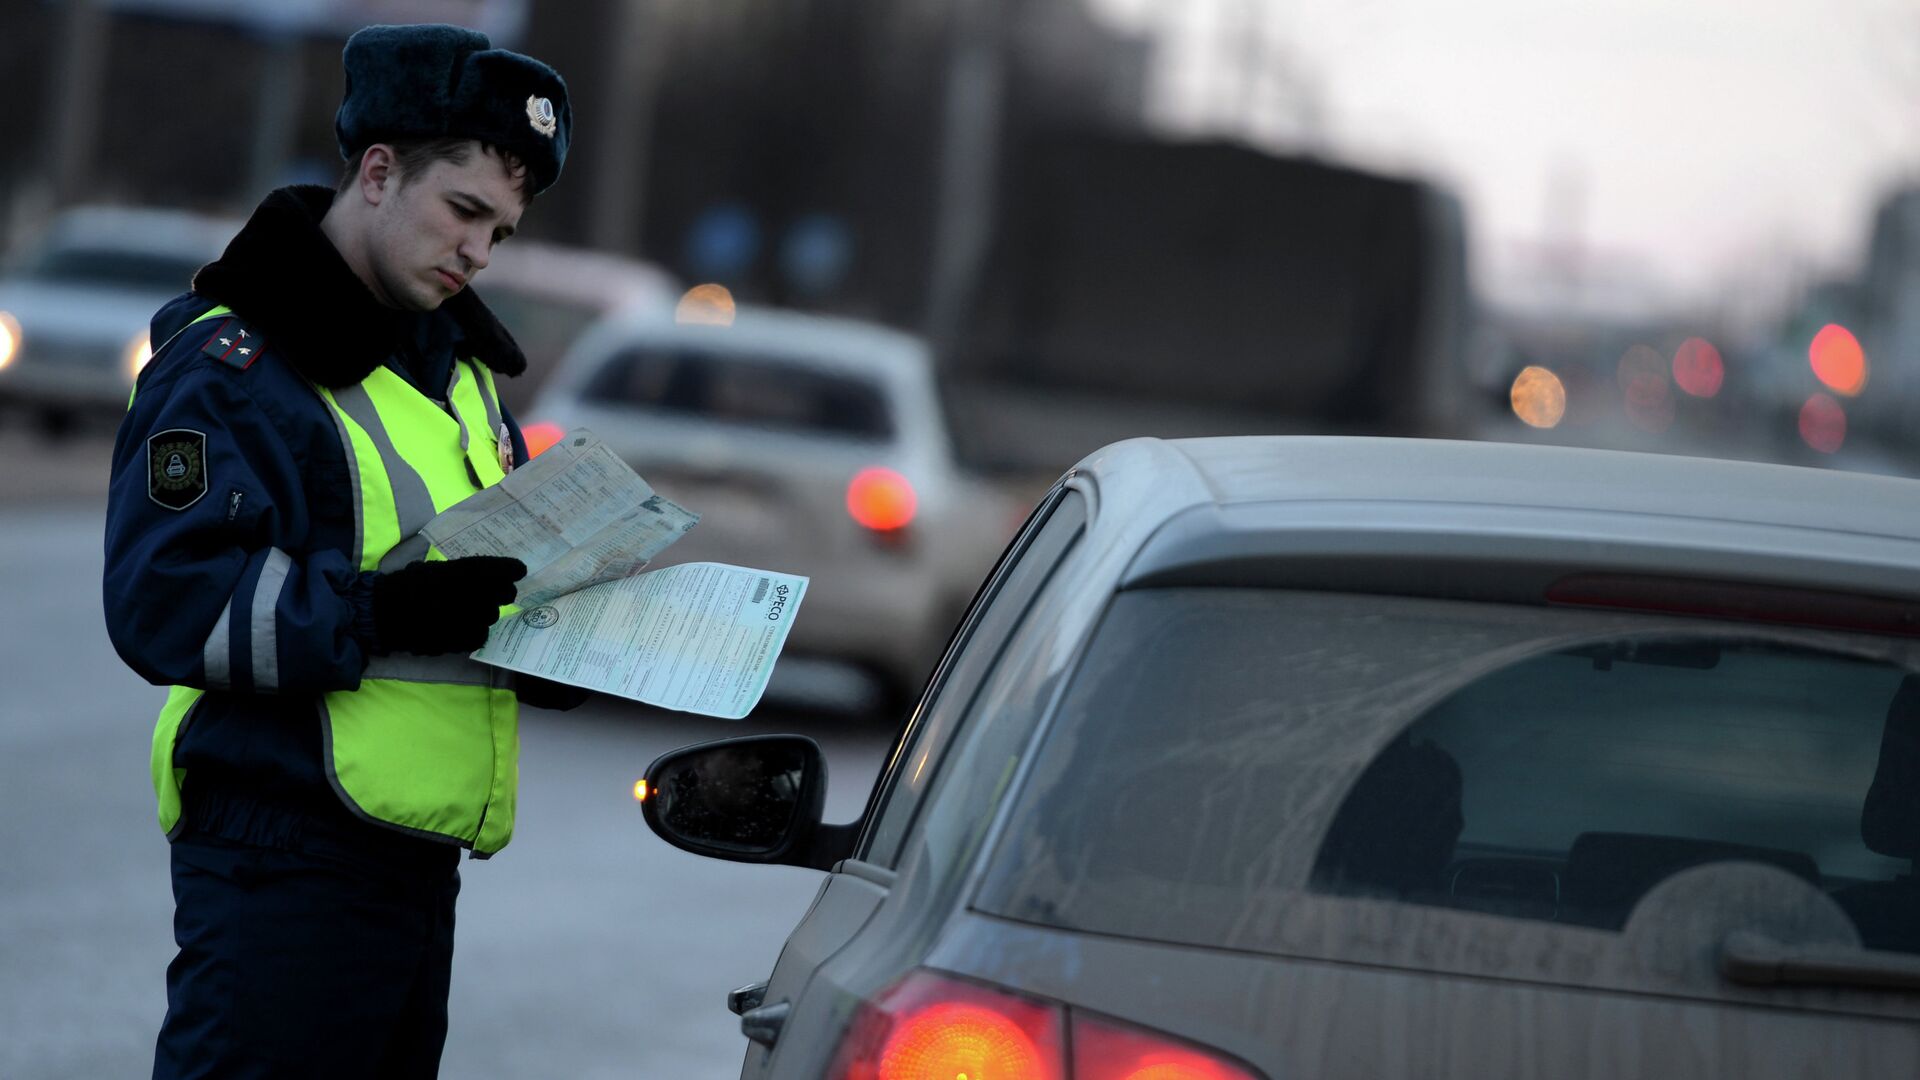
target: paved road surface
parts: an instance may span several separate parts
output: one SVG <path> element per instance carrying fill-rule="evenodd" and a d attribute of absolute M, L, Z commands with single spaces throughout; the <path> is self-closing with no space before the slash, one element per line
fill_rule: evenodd
<path fill-rule="evenodd" d="M 832 717 L 759 716 L 735 725 L 602 702 L 568 713 L 526 712 L 520 818 L 514 845 L 491 862 L 464 864 L 445 1077 L 696 1078 L 735 1076 L 746 1045 L 723 1003 L 726 990 L 763 977 L 821 881 L 811 870 L 722 863 L 670 849 L 644 829 L 630 787 L 656 753 L 686 742 L 755 730 L 805 730 L 822 740 L 831 760 L 829 817 L 844 821 L 856 815 L 885 748 L 875 727 Z M 6 684 L 0 706 L 0 942 L 0 1077 L 7 1079 L 144 1077 L 164 1003 L 164 967 L 172 954 L 166 847 L 156 825 L 146 768 L 151 719 L 163 695 L 120 665 L 104 635 L 98 601 L 100 506 L 96 480 L 106 452 L 98 442 L 66 446 L 55 462 L 0 435 L 0 591 L 8 608 L 0 629 Z"/>

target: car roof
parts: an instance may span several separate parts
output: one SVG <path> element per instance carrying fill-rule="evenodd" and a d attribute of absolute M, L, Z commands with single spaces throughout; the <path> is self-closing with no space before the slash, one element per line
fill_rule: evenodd
<path fill-rule="evenodd" d="M 497 246 L 488 267 L 478 275 L 476 285 L 482 298 L 497 289 L 579 304 L 609 311 L 633 304 L 668 307 L 678 295 L 677 283 L 671 274 L 655 264 L 617 253 L 518 239 Z"/>
<path fill-rule="evenodd" d="M 1388 438 L 1275 436 L 1127 441 L 1099 450 L 1080 465 L 1100 490 L 1102 510 L 1131 518 L 1139 551 L 1125 577 L 1130 584 L 1237 580 L 1433 592 L 1496 599 L 1532 596 L 1568 573 L 1611 572 L 1709 578 L 1920 597 L 1920 481 L 1763 463 L 1539 445 Z"/>
<path fill-rule="evenodd" d="M 86 205 L 66 210 L 53 220 L 42 242 L 64 247 L 81 247 L 165 255 L 176 255 L 211 260 L 218 257 L 243 223 L 237 219 L 214 217 L 182 210 L 112 205 Z"/>
<path fill-rule="evenodd" d="M 725 327 L 675 322 L 672 313 L 650 309 L 611 316 L 592 335 L 597 353 L 612 339 L 697 345 L 722 350 L 762 351 L 782 358 L 813 363 L 826 370 L 913 376 L 927 372 L 931 363 L 924 341 L 913 335 L 872 322 L 752 305 L 738 305 L 733 323 Z"/>
<path fill-rule="evenodd" d="M 1902 478 L 1754 462 L 1533 444 L 1362 437 L 1259 437 L 1175 440 L 1165 445 L 1192 465 L 1216 502 L 1238 503 L 1325 498 L 1462 502 L 1695 516 L 1920 538 L 1920 483 Z"/>

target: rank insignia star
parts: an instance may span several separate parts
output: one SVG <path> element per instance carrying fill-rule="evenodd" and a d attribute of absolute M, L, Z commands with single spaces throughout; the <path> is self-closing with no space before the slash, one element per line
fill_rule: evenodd
<path fill-rule="evenodd" d="M 264 346 L 261 339 L 255 337 L 235 317 L 225 318 L 202 348 L 202 353 L 230 366 L 244 370 L 257 359 Z"/>

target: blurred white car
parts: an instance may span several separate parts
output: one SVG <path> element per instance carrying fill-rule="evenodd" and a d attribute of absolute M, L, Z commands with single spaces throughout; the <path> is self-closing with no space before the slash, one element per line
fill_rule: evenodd
<path fill-rule="evenodd" d="M 511 334 L 527 358 L 529 368 L 521 377 L 501 381 L 500 390 L 508 408 L 518 415 L 532 402 L 569 347 L 596 320 L 615 312 L 634 310 L 670 312 L 681 291 L 675 278 L 665 270 L 648 262 L 613 253 L 519 239 L 514 239 L 495 248 L 487 268 L 475 278 L 475 292 Z"/>
<path fill-rule="evenodd" d="M 927 348 L 919 339 L 871 324 L 742 307 L 731 325 L 685 325 L 647 311 L 612 317 L 585 333 L 525 417 L 534 444 L 576 427 L 589 427 L 667 497 L 702 515 L 701 522 L 661 562 L 711 560 L 803 574 L 811 579 L 805 607 L 793 626 L 781 667 L 805 669 L 809 658 L 853 663 L 895 694 L 919 687 L 955 622 L 1016 524 L 1019 508 L 997 489 L 959 470 L 941 415 Z"/>
<path fill-rule="evenodd" d="M 15 252 L 0 283 L 0 404 L 28 410 L 49 430 L 60 432 L 82 418 L 117 418 L 124 410 L 138 369 L 150 358 L 149 321 L 159 307 L 188 288 L 199 267 L 217 258 L 241 223 L 172 210 L 89 205 L 64 212 L 36 239 Z"/>

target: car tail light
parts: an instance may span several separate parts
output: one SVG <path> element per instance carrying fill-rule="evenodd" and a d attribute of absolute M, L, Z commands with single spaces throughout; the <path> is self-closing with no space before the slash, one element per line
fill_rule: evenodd
<path fill-rule="evenodd" d="M 1112 1020 L 1081 1015 L 1065 1006 L 918 970 L 869 1003 L 857 1008 L 829 1075 L 834 1080 L 1122 1080 L 1260 1080 L 1259 1074 L 1209 1051 Z M 1073 1038 L 1064 1038 L 1070 1024 Z"/>
<path fill-rule="evenodd" d="M 525 426 L 522 431 L 530 457 L 535 456 L 559 442 L 564 436 L 565 432 L 558 424 L 542 421 Z"/>
<path fill-rule="evenodd" d="M 882 533 L 898 531 L 912 522 L 917 510 L 917 496 L 910 482 L 898 472 L 882 467 L 869 467 L 858 472 L 849 483 L 846 495 L 846 505 L 849 513 L 856 522 L 867 529 Z"/>
<path fill-rule="evenodd" d="M 1186 1044 L 1174 1042 L 1154 1033 L 1104 1020 L 1075 1014 L 1072 1024 L 1072 1080 L 1256 1080 L 1257 1074 L 1206 1051 Z"/>
<path fill-rule="evenodd" d="M 1063 1064 L 1063 1010 L 1058 1006 L 924 972 L 914 972 L 871 1003 L 863 1003 L 854 1016 L 829 1076 L 836 1080 L 950 1080 L 963 1075 L 972 1080 L 1067 1080 Z"/>

